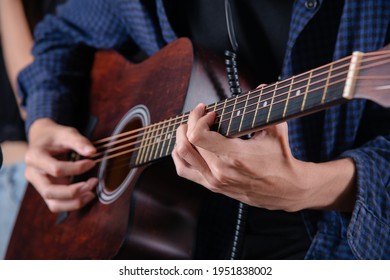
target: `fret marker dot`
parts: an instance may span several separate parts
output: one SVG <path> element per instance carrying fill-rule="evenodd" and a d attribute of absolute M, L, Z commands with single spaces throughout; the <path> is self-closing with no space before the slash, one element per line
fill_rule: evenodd
<path fill-rule="evenodd" d="M 160 139 L 160 137 L 157 137 L 155 140 L 155 142 L 158 142 Z"/>
<path fill-rule="evenodd" d="M 267 106 L 268 102 L 266 101 L 263 103 L 263 107 Z"/>
<path fill-rule="evenodd" d="M 167 139 L 170 139 L 171 138 L 171 134 L 170 133 L 167 135 Z"/>
<path fill-rule="evenodd" d="M 241 111 L 239 110 L 236 115 L 237 116 L 241 115 Z"/>
<path fill-rule="evenodd" d="M 296 96 L 300 95 L 301 94 L 301 90 L 300 89 L 296 91 Z"/>

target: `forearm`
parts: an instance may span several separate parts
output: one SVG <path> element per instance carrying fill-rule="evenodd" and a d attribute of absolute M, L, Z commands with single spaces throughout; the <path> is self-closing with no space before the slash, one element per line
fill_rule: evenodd
<path fill-rule="evenodd" d="M 16 0 L 0 0 L 0 21 L 2 41 L 2 45 L 9 78 L 14 92 L 16 92 L 16 81 L 18 73 L 33 60 L 31 52 L 33 41 L 32 35 L 30 31 L 24 11 L 22 1 Z"/>

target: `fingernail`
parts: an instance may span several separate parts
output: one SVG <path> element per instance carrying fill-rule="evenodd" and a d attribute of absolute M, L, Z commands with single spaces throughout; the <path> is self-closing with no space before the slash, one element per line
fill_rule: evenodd
<path fill-rule="evenodd" d="M 82 149 L 83 153 L 85 153 L 85 155 L 88 155 L 94 152 L 94 148 L 90 146 L 84 146 Z"/>

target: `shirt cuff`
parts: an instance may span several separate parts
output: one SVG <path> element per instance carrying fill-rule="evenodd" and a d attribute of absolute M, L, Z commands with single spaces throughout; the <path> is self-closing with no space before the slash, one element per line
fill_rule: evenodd
<path fill-rule="evenodd" d="M 348 242 L 355 256 L 361 259 L 390 259 L 390 246 L 389 205 L 390 205 L 389 186 L 385 186 L 389 183 L 389 178 L 384 178 L 383 173 L 388 173 L 389 162 L 386 161 L 384 157 L 380 157 L 376 152 L 372 152 L 371 148 L 365 148 L 361 150 L 353 150 L 343 153 L 341 157 L 349 157 L 353 159 L 355 163 L 357 171 L 357 198 L 350 222 L 348 226 L 347 233 Z"/>

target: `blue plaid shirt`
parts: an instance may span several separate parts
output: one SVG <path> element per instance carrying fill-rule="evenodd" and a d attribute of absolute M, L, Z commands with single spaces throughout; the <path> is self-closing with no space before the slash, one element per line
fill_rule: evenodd
<path fill-rule="evenodd" d="M 296 158 L 308 161 L 321 162 L 343 157 L 351 157 L 356 163 L 358 192 L 355 208 L 351 214 L 329 211 L 302 211 L 313 242 L 306 256 L 307 259 L 390 259 L 390 112 L 370 102 L 355 100 L 346 104 L 331 108 L 323 112 L 288 122 L 291 149 Z M 20 89 L 28 112 L 27 127 L 37 118 L 48 117 L 64 124 L 73 124 L 75 102 L 79 99 L 74 90 L 89 73 L 95 49 L 115 49 L 125 54 L 137 45 L 148 55 L 153 55 L 162 47 L 176 38 L 165 13 L 162 0 L 71 0 L 59 8 L 58 17 L 48 16 L 38 27 L 35 34 L 36 44 L 34 48 L 35 62 L 24 70 L 19 77 Z M 325 0 L 295 0 L 289 36 L 281 78 L 285 78 L 348 55 L 354 50 L 367 51 L 377 50 L 385 44 L 389 33 L 390 17 L 390 0 L 357 1 L 345 0 L 340 22 L 333 20 L 336 15 L 329 9 L 325 11 L 321 9 Z"/>

